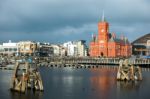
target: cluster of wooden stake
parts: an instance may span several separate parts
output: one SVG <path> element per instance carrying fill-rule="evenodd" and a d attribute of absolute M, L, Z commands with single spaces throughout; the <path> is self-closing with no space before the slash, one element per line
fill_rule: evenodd
<path fill-rule="evenodd" d="M 130 64 L 129 59 L 124 59 L 126 60 L 121 59 L 119 62 L 119 66 L 117 74 L 117 80 L 123 80 L 121 81 L 128 80 L 128 81 L 131 80 L 133 81 L 138 80 L 142 80 L 142 74 L 141 67 L 139 66 L 134 66 L 131 62 Z"/>
<path fill-rule="evenodd" d="M 21 63 L 17 62 L 15 67 L 13 77 L 12 76 L 11 90 L 12 90 L 25 93 L 27 90 L 27 89 L 31 89 L 36 90 L 43 91 L 43 85 L 42 80 L 40 75 L 40 71 L 39 73 L 37 67 L 35 66 L 36 68 L 32 68 L 32 64 L 28 63 L 30 62 Z"/>

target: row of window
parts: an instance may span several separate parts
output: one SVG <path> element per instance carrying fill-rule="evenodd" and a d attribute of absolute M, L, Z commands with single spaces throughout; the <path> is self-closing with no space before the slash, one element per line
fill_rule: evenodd
<path fill-rule="evenodd" d="M 9 51 L 17 51 L 17 48 L 3 48 L 5 49 L 0 49 L 0 52 L 6 51 L 4 52 Z"/>

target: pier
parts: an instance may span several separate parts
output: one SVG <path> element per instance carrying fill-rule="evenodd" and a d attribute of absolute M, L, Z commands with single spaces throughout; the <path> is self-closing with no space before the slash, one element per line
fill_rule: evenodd
<path fill-rule="evenodd" d="M 44 58 L 40 59 L 39 57 L 38 62 L 38 64 L 41 65 L 69 65 L 73 66 L 82 65 L 80 66 L 87 65 L 98 65 L 96 66 L 101 65 L 114 65 L 119 66 L 119 64 L 120 58 L 93 58 L 88 57 L 84 58 Z M 129 59 L 129 63 L 130 63 L 136 66 L 142 66 L 149 67 L 150 65 L 150 60 L 148 59 L 136 59 L 132 60 L 134 59 Z"/>
<path fill-rule="evenodd" d="M 98 58 L 84 57 L 80 58 L 82 57 L 39 57 L 33 56 L 35 57 L 31 56 L 33 57 L 29 56 L 31 57 L 15 57 L 9 58 L 5 57 L 2 61 L 1 59 L 1 64 L 0 69 L 6 70 L 4 69 L 11 69 L 9 70 L 13 69 L 13 64 L 14 66 L 16 62 L 18 62 L 33 61 L 31 62 L 37 64 L 37 66 L 41 66 L 56 67 L 65 67 L 69 66 L 68 67 L 87 68 L 93 67 L 106 66 L 104 65 L 111 66 L 119 66 L 119 62 L 121 59 L 126 60 L 122 58 Z M 135 66 L 137 66 L 149 68 L 150 66 L 150 59 L 135 58 L 137 59 L 128 58 L 130 64 L 131 64 Z"/>

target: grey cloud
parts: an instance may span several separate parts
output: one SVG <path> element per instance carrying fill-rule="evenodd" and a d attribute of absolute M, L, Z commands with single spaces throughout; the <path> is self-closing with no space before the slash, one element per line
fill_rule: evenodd
<path fill-rule="evenodd" d="M 92 0 L 73 0 L 75 1 L 69 0 L 0 0 L 0 34 L 3 34 L 0 38 L 2 40 L 6 40 L 11 39 L 15 40 L 26 39 L 30 39 L 44 41 L 44 40 L 52 42 L 57 42 L 59 38 L 61 43 L 61 41 L 80 39 L 85 39 L 90 41 L 90 37 L 91 33 L 97 32 L 97 23 L 101 18 L 102 10 L 106 10 L 105 11 L 106 20 L 110 23 L 110 32 L 115 32 L 119 35 L 123 32 L 131 41 L 137 37 L 141 36 L 141 33 L 149 33 L 150 19 L 149 20 L 150 14 L 149 12 L 150 6 L 149 7 L 150 2 L 147 0 Z M 133 39 L 130 37 L 134 35 Z"/>

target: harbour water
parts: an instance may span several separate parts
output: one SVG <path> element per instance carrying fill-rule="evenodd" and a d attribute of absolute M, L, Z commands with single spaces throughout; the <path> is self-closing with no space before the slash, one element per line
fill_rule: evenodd
<path fill-rule="evenodd" d="M 86 69 L 80 68 L 82 69 L 77 69 L 69 67 L 60 68 L 56 68 L 40 67 L 39 70 L 40 70 L 43 81 L 44 88 L 44 92 L 35 91 L 29 90 L 24 94 L 16 92 L 13 92 L 9 90 L 13 71 L 9 70 L 0 70 L 0 98 L 3 99 L 150 99 L 150 72 L 148 71 L 143 71 L 143 79 L 142 81 L 128 82 L 120 81 L 116 81 L 116 78 L 117 70 L 113 68 L 104 68 Z"/>

